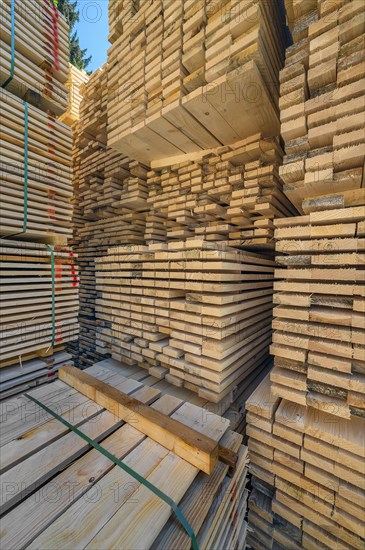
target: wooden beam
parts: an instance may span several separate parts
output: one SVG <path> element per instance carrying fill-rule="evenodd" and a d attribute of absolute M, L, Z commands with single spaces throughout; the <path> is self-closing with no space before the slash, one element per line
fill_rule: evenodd
<path fill-rule="evenodd" d="M 151 408 L 140 401 L 116 389 L 86 373 L 72 366 L 66 366 L 59 369 L 59 378 L 106 409 L 114 414 L 119 418 L 130 424 L 149 437 L 204 472 L 210 474 L 218 461 L 218 446 L 217 442 L 201 433 Z"/>

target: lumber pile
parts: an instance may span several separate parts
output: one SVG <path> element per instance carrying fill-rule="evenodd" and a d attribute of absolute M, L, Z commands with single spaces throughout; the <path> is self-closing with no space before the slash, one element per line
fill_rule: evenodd
<path fill-rule="evenodd" d="M 63 348 L 78 337 L 78 270 L 75 256 L 66 243 L 72 232 L 71 129 L 56 118 L 66 109 L 69 48 L 69 30 L 65 19 L 49 0 L 28 0 L 22 3 L 2 0 L 0 74 L 2 88 L 1 101 L 2 117 L 0 131 L 2 158 L 0 178 L 2 220 L 0 226 L 1 245 L 2 305 L 0 371 L 0 400 L 55 378 L 60 365 L 71 360 L 71 354 Z"/>
<path fill-rule="evenodd" d="M 162 245 L 116 247 L 109 249 L 107 256 L 96 259 L 97 271 L 97 290 L 101 295 L 96 300 L 98 350 L 103 353 L 112 353 L 112 357 L 126 363 L 160 367 L 160 371 L 169 382 L 183 385 L 214 402 L 218 402 L 259 366 L 267 355 L 271 334 L 272 289 L 274 262 L 263 255 L 241 251 L 221 245 L 198 240 L 190 240 Z"/>
<path fill-rule="evenodd" d="M 84 71 L 77 68 L 71 64 L 69 64 L 69 71 L 67 81 L 65 83 L 68 89 L 68 101 L 67 110 L 59 118 L 61 121 L 70 126 L 80 119 L 80 105 L 83 95 L 83 85 L 88 81 L 89 77 Z"/>
<path fill-rule="evenodd" d="M 2 118 L 1 131 L 2 162 L 0 176 L 0 188 L 2 196 L 2 217 L 0 227 L 1 236 L 18 236 L 51 242 L 65 243 L 71 235 L 72 208 L 70 200 L 72 196 L 71 161 L 70 155 L 72 143 L 70 129 L 52 115 L 42 111 L 24 102 L 6 90 L 2 90 L 1 103 Z"/>
<path fill-rule="evenodd" d="M 365 325 L 364 321 L 365 301 L 365 286 L 364 255 L 365 245 L 364 206 L 315 212 L 305 216 L 275 221 L 277 244 L 277 261 L 280 267 L 276 271 L 274 303 L 275 303 L 273 327 L 275 331 L 271 350 L 275 357 L 275 368 L 271 374 L 272 390 L 276 395 L 304 405 L 310 405 L 347 419 L 352 415 L 365 416 L 365 405 L 363 397 L 365 389 Z"/>
<path fill-rule="evenodd" d="M 78 331 L 77 315 L 78 311 L 78 271 L 73 253 L 70 248 L 33 243 L 3 240 L 1 248 L 1 275 L 2 279 L 1 292 L 2 313 L 1 326 L 1 347 L 0 358 L 2 367 L 18 363 L 18 357 L 29 358 L 41 355 L 50 355 L 55 347 L 63 346 L 69 341 L 77 339 Z"/>
<path fill-rule="evenodd" d="M 229 421 L 186 400 L 183 390 L 171 387 L 172 393 L 166 392 L 165 382 L 156 380 L 154 385 L 144 385 L 144 380 L 151 378 L 145 370 L 136 373 L 134 379 L 125 377 L 122 369 L 118 375 L 101 362 L 79 374 L 87 373 L 90 383 L 83 382 L 80 392 L 59 379 L 48 389 L 38 388 L 26 394 L 58 413 L 86 434 L 175 501 L 196 535 L 199 547 L 210 548 L 228 544 L 241 549 L 245 544 L 245 524 L 243 520 L 246 509 L 247 448 L 241 444 L 243 437 L 229 429 Z M 1 460 L 1 514 L 1 538 L 6 547 L 54 548 L 95 546 L 162 549 L 168 547 L 190 548 L 192 542 L 169 506 L 146 487 L 68 429 L 26 395 L 8 402 L 4 415 Z M 161 417 L 165 431 L 174 428 L 170 435 L 177 442 L 181 434 L 186 434 L 186 445 L 192 445 L 196 433 L 201 446 L 211 444 L 237 461 L 233 472 L 225 462 L 217 461 L 210 476 L 192 464 L 193 454 L 188 452 L 185 459 L 169 449 L 167 441 L 159 443 L 143 431 L 148 426 L 147 417 L 136 425 L 130 419 L 124 422 L 108 410 L 109 399 L 113 396 L 122 399 L 123 395 L 141 403 L 141 407 L 156 423 Z M 99 397 L 105 400 L 105 408 L 86 395 L 91 381 L 100 381 Z M 53 486 L 59 488 L 59 499 L 46 497 Z M 9 480 L 16 479 L 21 482 L 14 491 L 9 491 Z M 26 421 L 20 418 L 21 405 L 27 408 Z M 70 376 L 70 369 L 62 369 L 62 378 Z M 72 492 L 65 490 L 72 483 Z M 149 528 L 140 529 L 141 522 Z"/>
<path fill-rule="evenodd" d="M 272 369 L 273 365 L 272 357 L 268 357 L 260 363 L 260 365 L 255 368 L 233 392 L 233 402 L 230 403 L 228 408 L 222 415 L 230 420 L 231 429 L 240 433 L 244 436 L 244 443 L 247 445 L 248 438 L 246 433 L 247 423 L 247 415 L 246 402 L 253 392 Z M 222 408 L 223 401 L 218 405 Z"/>
<path fill-rule="evenodd" d="M 109 51 L 108 108 L 108 145 L 142 162 L 161 160 L 233 143 L 259 132 L 268 138 L 279 134 L 278 104 L 279 92 L 279 71 L 284 62 L 285 30 L 280 5 L 262 0 L 225 2 L 205 0 L 201 2 L 174 0 L 147 1 L 139 3 L 122 0 L 116 0 L 109 3 L 110 40 L 112 45 Z M 123 58 L 123 70 L 119 69 Z"/>
<path fill-rule="evenodd" d="M 142 212 L 147 209 L 146 199 L 147 195 L 146 176 L 148 168 L 107 147 L 107 112 L 106 107 L 107 91 L 106 86 L 108 70 L 106 65 L 92 74 L 87 84 L 83 85 L 83 99 L 80 105 L 80 121 L 75 127 L 75 137 L 73 155 L 75 178 L 75 195 L 80 217 L 84 220 L 96 220 L 132 212 Z"/>
<path fill-rule="evenodd" d="M 283 153 L 277 139 L 264 139 L 259 133 L 229 146 L 205 152 L 204 156 L 150 171 L 147 175 L 148 195 L 147 202 L 150 209 L 146 219 L 146 243 L 193 238 L 203 238 L 209 241 L 223 241 L 231 246 L 239 248 L 270 249 L 274 244 L 273 239 L 274 227 L 272 222 L 273 218 L 294 215 L 297 211 L 281 190 L 283 186 L 279 173 Z"/>
<path fill-rule="evenodd" d="M 80 262 L 81 314 L 80 364 L 89 366 L 106 355 L 157 370 L 160 377 L 167 375 L 172 383 L 193 387 L 217 401 L 230 394 L 240 380 L 248 379 L 254 368 L 264 365 L 271 332 L 262 326 L 261 340 L 253 344 L 253 333 L 245 336 L 236 318 L 228 319 L 230 308 L 236 313 L 244 299 L 227 296 L 214 302 L 230 327 L 229 336 L 220 329 L 217 339 L 228 346 L 215 361 L 226 361 L 210 381 L 209 355 L 200 357 L 204 326 L 199 320 L 196 305 L 195 322 L 199 326 L 192 350 L 193 362 L 183 360 L 187 338 L 181 334 L 165 350 L 155 344 L 158 339 L 170 341 L 168 323 L 170 295 L 156 292 L 162 278 L 154 275 L 147 265 L 149 294 L 140 302 L 145 290 L 134 276 L 130 278 L 135 289 L 133 317 L 129 315 L 129 303 L 120 304 L 114 292 L 121 279 L 120 296 L 129 295 L 124 275 L 110 268 L 110 281 L 95 282 L 95 265 L 108 263 L 109 249 L 127 244 L 135 262 L 141 264 L 145 250 L 162 254 L 171 245 L 193 250 L 196 242 L 221 242 L 223 255 L 230 247 L 262 253 L 263 267 L 274 266 L 265 254 L 273 250 L 273 219 L 298 213 L 283 193 L 279 170 L 283 154 L 278 138 L 279 69 L 283 64 L 284 30 L 280 23 L 280 8 L 260 1 L 224 3 L 169 1 L 133 3 L 115 0 L 109 4 L 109 38 L 112 43 L 106 64 L 92 75 L 84 88 L 74 143 L 75 232 L 73 242 Z M 185 303 L 185 276 L 175 281 L 175 318 L 182 302 L 186 312 L 193 311 L 192 304 Z M 270 295 L 271 276 L 245 289 L 257 294 L 259 302 Z M 201 300 L 210 299 L 209 274 L 202 270 L 196 283 L 205 285 Z M 237 363 L 239 352 L 249 348 L 244 366 Z M 120 128 L 133 137 L 117 143 Z M 161 304 L 161 321 L 156 324 L 155 304 Z M 235 329 L 240 335 L 236 350 L 232 349 Z M 270 313 L 268 308 L 259 312 L 269 324 Z M 114 298 L 121 319 L 113 319 Z M 233 286 L 216 292 L 236 293 Z M 259 268 L 256 275 L 269 274 Z M 202 86 L 210 88 L 204 96 Z"/>
<path fill-rule="evenodd" d="M 146 178 L 147 169 L 142 165 L 115 151 L 107 146 L 106 130 L 107 126 L 106 91 L 107 65 L 92 74 L 89 80 L 83 87 L 83 98 L 80 105 L 80 120 L 73 126 L 74 132 L 73 151 L 74 217 L 73 221 L 74 233 L 72 242 L 73 248 L 77 254 L 80 271 L 80 335 L 78 352 L 80 366 L 90 366 L 104 357 L 96 352 L 96 332 L 95 305 L 96 293 L 95 270 L 95 258 L 105 255 L 109 247 L 124 244 L 144 244 L 146 224 L 147 196 Z"/>
<path fill-rule="evenodd" d="M 284 190 L 300 212 L 307 214 L 313 211 L 362 205 L 364 200 L 363 167 L 365 157 L 364 110 L 363 92 L 365 84 L 364 57 L 365 15 L 363 3 L 358 0 L 331 2 L 314 0 L 300 3 L 300 8 L 291 16 L 294 44 L 287 49 L 285 67 L 280 74 L 280 101 L 281 131 L 285 144 L 286 155 L 280 173 L 285 185 Z M 295 4 L 292 0 L 286 3 L 289 14 Z"/>
<path fill-rule="evenodd" d="M 364 4 L 355 0 L 348 2 L 311 1 L 298 3 L 287 0 L 287 6 L 294 43 L 288 50 L 285 67 L 281 73 L 281 116 L 286 155 L 279 173 L 285 182 L 284 191 L 302 215 L 291 218 L 274 220 L 277 267 L 275 271 L 273 337 L 272 351 L 275 366 L 270 375 L 252 395 L 246 405 L 253 490 L 250 500 L 249 522 L 251 526 L 248 543 L 254 549 L 281 547 L 289 548 L 362 548 L 365 534 L 364 511 L 364 480 L 365 386 L 364 335 L 365 274 L 364 267 L 365 228 L 364 224 L 365 198 L 363 186 L 365 147 L 365 122 L 362 92 L 364 81 Z"/>
<path fill-rule="evenodd" d="M 29 0 L 25 4 L 8 0 L 2 0 L 1 8 L 0 75 L 1 85 L 6 84 L 7 89 L 13 94 L 30 102 L 44 111 L 50 111 L 56 115 L 60 115 L 67 109 L 68 91 L 65 84 L 68 77 L 69 43 L 69 29 L 65 19 L 50 0 Z M 14 38 L 14 49 L 12 45 L 12 34 Z"/>
<path fill-rule="evenodd" d="M 362 548 L 365 531 L 364 517 L 364 475 L 363 471 L 365 420 L 357 416 L 350 420 L 336 417 L 317 408 L 293 403 L 270 394 L 270 382 L 268 376 L 246 402 L 249 437 L 250 469 L 253 476 L 253 490 L 250 496 L 249 524 L 255 529 L 249 531 L 247 543 L 253 549 L 272 548 L 279 543 L 282 548 Z"/>
<path fill-rule="evenodd" d="M 96 258 L 104 256 L 110 246 L 114 246 L 130 242 L 140 244 L 144 243 L 144 224 L 141 229 L 135 224 L 133 215 L 121 215 L 112 218 L 108 218 L 95 221 L 87 221 L 79 228 L 73 242 L 73 248 L 77 253 L 77 258 L 80 276 L 80 307 L 79 320 L 80 324 L 79 355 L 80 365 L 89 366 L 104 357 L 96 351 L 96 330 L 95 303 L 97 292 L 96 287 L 95 262 Z"/>

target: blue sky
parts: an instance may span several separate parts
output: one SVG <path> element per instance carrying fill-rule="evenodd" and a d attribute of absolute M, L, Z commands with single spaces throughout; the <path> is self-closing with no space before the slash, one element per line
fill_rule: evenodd
<path fill-rule="evenodd" d="M 82 49 L 87 48 L 88 55 L 92 55 L 92 61 L 86 69 L 94 71 L 106 61 L 107 57 L 107 50 L 110 45 L 107 39 L 108 33 L 108 0 L 77 0 L 78 7 L 80 14 L 80 19 L 77 25 L 77 30 L 80 41 L 80 46 Z"/>

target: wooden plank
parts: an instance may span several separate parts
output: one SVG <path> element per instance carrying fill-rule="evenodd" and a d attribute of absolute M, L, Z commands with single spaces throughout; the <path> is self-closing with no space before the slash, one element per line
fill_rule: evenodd
<path fill-rule="evenodd" d="M 146 407 L 138 400 L 131 398 L 87 374 L 76 369 L 65 367 L 58 372 L 61 379 L 79 391 L 83 393 L 127 422 L 138 421 L 139 427 L 144 433 L 196 466 L 209 474 L 218 460 L 218 448 L 216 442 L 173 420 L 167 418 L 163 415 Z"/>

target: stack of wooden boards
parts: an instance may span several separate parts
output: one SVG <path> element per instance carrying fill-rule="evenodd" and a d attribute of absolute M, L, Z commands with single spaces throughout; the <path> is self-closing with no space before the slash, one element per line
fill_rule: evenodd
<path fill-rule="evenodd" d="M 272 350 L 275 366 L 269 377 L 252 396 L 246 406 L 253 487 L 249 517 L 251 528 L 248 543 L 254 549 L 281 547 L 286 548 L 363 548 L 365 535 L 364 511 L 365 507 L 364 445 L 365 423 L 365 326 L 364 322 L 365 300 L 365 227 L 364 160 L 365 156 L 364 71 L 365 10 L 363 2 L 351 1 L 295 2 L 288 0 L 287 5 L 295 44 L 288 49 L 286 65 L 281 74 L 281 115 L 286 154 L 280 173 L 285 182 L 284 191 L 303 215 L 274 221 L 278 268 L 275 272 L 273 338 Z"/>
<path fill-rule="evenodd" d="M 275 367 L 271 375 L 273 394 L 304 405 L 311 405 L 341 417 L 348 418 L 352 415 L 365 416 L 364 391 L 365 387 L 365 242 L 364 207 L 350 207 L 342 209 L 314 212 L 306 216 L 275 221 L 277 242 L 276 247 L 278 255 L 275 259 L 280 265 L 275 274 L 276 279 L 274 300 L 275 304 L 273 327 L 275 331 L 271 350 L 275 357 Z"/>
<path fill-rule="evenodd" d="M 364 490 L 364 445 L 365 423 L 364 418 L 356 417 L 348 420 L 334 416 L 329 412 L 323 412 L 314 407 L 308 407 L 274 396 L 270 391 L 270 382 L 268 376 L 246 402 L 249 441 L 250 469 L 253 476 L 252 481 L 253 489 L 249 501 L 249 526 L 248 545 L 256 550 L 269 549 L 276 547 L 295 549 L 329 548 L 362 549 L 365 532 L 364 511 L 365 507 Z"/>
<path fill-rule="evenodd" d="M 313 211 L 364 205 L 363 168 L 365 153 L 365 109 L 363 95 L 365 84 L 364 55 L 365 19 L 364 3 L 360 0 L 340 0 L 335 2 L 311 0 L 301 3 L 292 22 L 294 44 L 287 49 L 285 66 L 280 75 L 281 88 L 280 113 L 282 124 L 281 131 L 285 144 L 286 155 L 280 173 L 285 185 L 284 190 L 300 212 L 308 214 Z M 292 4 L 297 4 L 291 0 L 286 2 L 289 12 Z"/>
<path fill-rule="evenodd" d="M 229 421 L 199 406 L 186 401 L 185 392 L 170 386 L 173 394 L 166 393 L 166 383 L 162 381 L 152 386 L 144 385 L 144 381 L 151 378 L 146 371 L 129 378 L 105 368 L 100 363 L 83 372 L 70 368 L 60 369 L 60 377 L 71 385 L 57 380 L 47 392 L 42 387 L 27 394 L 58 414 L 176 502 L 196 536 L 200 548 L 244 548 L 246 528 L 244 520 L 247 500 L 247 448 L 241 444 L 243 437 L 229 429 Z M 1 538 L 5 547 L 53 548 L 78 547 L 173 548 L 191 548 L 191 540 L 167 503 L 136 479 L 49 414 L 27 396 L 7 401 L 3 414 L 3 430 L 1 460 Z M 123 423 L 124 413 L 114 404 L 127 402 L 127 410 L 138 402 L 138 424 L 130 417 Z M 225 462 L 237 462 L 233 470 Z M 156 428 L 162 424 L 163 439 Z M 26 409 L 26 422 L 20 415 Z"/>
<path fill-rule="evenodd" d="M 2 160 L 0 179 L 2 201 L 0 230 L 1 242 L 1 303 L 2 307 L 0 372 L 0 399 L 54 378 L 59 366 L 71 359 L 70 353 L 63 351 L 66 344 L 78 338 L 78 270 L 73 252 L 66 245 L 72 231 L 71 129 L 56 118 L 67 108 L 67 89 L 65 85 L 68 73 L 69 43 L 66 20 L 49 0 L 29 0 L 25 2 L 2 1 L 0 74 L 2 87 L 1 102 L 1 138 Z"/>
<path fill-rule="evenodd" d="M 263 255 L 241 251 L 221 245 L 198 240 L 146 246 L 131 246 L 111 248 L 106 256 L 96 259 L 97 271 L 97 287 L 100 297 L 96 299 L 97 334 L 100 341 L 98 349 L 125 363 L 157 367 L 159 373 L 173 383 L 185 386 L 211 401 L 218 402 L 229 393 L 257 367 L 261 365 L 268 353 L 268 346 L 271 340 L 271 321 L 274 262 Z"/>
<path fill-rule="evenodd" d="M 80 116 L 79 112 L 81 100 L 83 96 L 82 91 L 82 86 L 88 81 L 89 77 L 84 71 L 77 68 L 71 64 L 69 64 L 69 71 L 68 78 L 66 82 L 66 85 L 68 89 L 68 101 L 67 110 L 59 118 L 61 121 L 70 126 L 74 123 L 79 120 Z"/>
<path fill-rule="evenodd" d="M 83 97 L 80 106 L 80 120 L 73 127 L 74 131 L 73 154 L 74 214 L 73 224 L 74 230 L 73 247 L 78 257 L 78 264 L 80 268 L 80 338 L 78 351 L 80 366 L 90 366 L 102 357 L 96 350 L 96 338 L 95 301 L 96 297 L 95 278 L 95 258 L 105 255 L 109 247 L 122 244 L 144 244 L 146 223 L 147 197 L 147 168 L 106 146 L 107 113 L 106 109 L 107 91 L 106 85 L 107 71 L 107 63 L 101 69 L 96 71 L 82 88 Z"/>
<path fill-rule="evenodd" d="M 283 186 L 279 173 L 283 153 L 277 139 L 264 139 L 259 133 L 232 145 L 208 151 L 201 157 L 150 171 L 147 178 L 148 192 L 147 202 L 150 209 L 147 216 L 146 231 L 146 242 L 178 240 L 190 238 L 203 238 L 210 241 L 224 241 L 231 246 L 239 248 L 269 248 L 274 246 L 273 239 L 274 227 L 272 222 L 273 218 L 294 215 L 297 211 L 281 190 Z"/>
<path fill-rule="evenodd" d="M 89 81 L 82 88 L 83 97 L 80 107 L 80 121 L 75 125 L 74 152 L 73 156 L 75 177 L 74 187 L 79 216 L 84 220 L 95 220 L 114 217 L 119 214 L 127 214 L 132 211 L 136 213 L 136 223 L 138 219 L 138 213 L 147 210 L 147 190 L 146 180 L 147 168 L 137 162 L 130 160 L 126 155 L 122 155 L 107 146 L 107 111 L 106 107 L 107 93 L 106 85 L 108 72 L 106 63 L 102 68 L 92 74 Z M 144 218 L 142 214 L 139 218 L 143 221 Z"/>
<path fill-rule="evenodd" d="M 71 248 L 9 240 L 3 240 L 1 247 L 1 302 L 2 308 L 1 331 L 1 347 L 0 358 L 2 366 L 9 366 L 20 357 L 29 358 L 51 352 L 54 346 L 64 345 L 68 341 L 77 339 L 78 329 L 77 317 L 78 309 L 78 268 L 75 264 L 75 258 Z"/>
<path fill-rule="evenodd" d="M 2 90 L 1 101 L 2 120 L 1 125 L 1 139 L 2 161 L 0 176 L 0 190 L 2 195 L 0 233 L 3 237 L 15 235 L 52 242 L 65 243 L 72 233 L 72 208 L 70 200 L 72 196 L 71 157 L 72 139 L 70 129 L 49 113 L 41 111 L 5 90 Z"/>
<path fill-rule="evenodd" d="M 65 19 L 60 13 L 52 2 L 48 0 L 29 0 L 25 3 L 20 3 L 13 0 L 2 0 L 1 4 L 2 16 L 1 20 L 0 63 L 0 79 L 2 87 L 6 83 L 8 91 L 28 101 L 33 102 L 43 110 L 49 110 L 57 115 L 61 114 L 67 109 L 68 95 L 66 84 L 68 76 L 69 44 L 69 29 Z"/>
<path fill-rule="evenodd" d="M 176 243 L 180 248 L 187 239 L 187 249 L 193 249 L 197 241 L 221 241 L 223 245 L 265 254 L 273 250 L 273 219 L 298 213 L 283 193 L 279 173 L 283 152 L 277 137 L 279 130 L 279 71 L 284 61 L 284 28 L 281 24 L 281 6 L 258 0 L 227 2 L 167 0 L 131 2 L 115 0 L 109 3 L 109 38 L 112 43 L 106 64 L 92 75 L 83 89 L 79 123 L 75 125 L 74 151 L 75 225 L 74 243 L 79 259 L 81 283 L 81 299 L 80 364 L 89 366 L 113 349 L 114 357 L 161 368 L 155 356 L 159 353 L 165 361 L 160 373 L 169 373 L 172 359 L 176 362 L 185 352 L 178 348 L 165 357 L 161 350 L 149 348 L 141 334 L 139 343 L 124 341 L 129 338 L 119 325 L 111 337 L 113 318 L 95 317 L 95 301 L 104 305 L 109 289 L 95 282 L 95 259 L 107 255 L 111 246 L 130 245 L 138 257 L 139 245 L 152 245 L 151 251 L 164 251 L 166 243 Z M 192 372 L 180 371 L 180 377 L 169 375 L 176 383 L 197 385 L 198 380 L 208 380 L 212 398 L 219 399 L 232 390 L 234 365 L 226 359 L 230 374 L 216 375 L 213 382 L 204 366 L 196 362 Z M 140 304 L 139 309 L 139 331 L 145 315 L 149 324 L 147 332 L 152 339 L 150 304 Z M 260 339 L 260 350 L 252 348 L 250 353 L 264 360 L 269 339 L 268 333 L 264 344 Z M 133 131 L 132 144 L 115 141 L 120 127 L 128 134 Z M 242 300 L 231 297 L 211 305 L 238 307 Z M 258 286 L 252 285 L 252 292 L 270 291 L 263 278 Z M 203 269 L 197 282 L 208 285 L 209 279 Z M 159 285 L 161 280 L 150 273 L 150 286 Z M 230 331 L 242 331 L 233 319 Z M 233 353 L 229 343 L 224 358 Z M 175 287 L 184 284 L 185 273 Z M 238 378 L 248 374 L 242 367 Z M 160 296 L 151 294 L 151 302 Z"/>
<path fill-rule="evenodd" d="M 134 2 L 127 0 L 115 0 L 109 3 L 110 40 L 112 45 L 109 51 L 108 108 L 108 144 L 142 162 L 155 161 L 229 144 L 259 132 L 268 137 L 279 134 L 278 104 L 279 90 L 279 71 L 284 63 L 285 31 L 280 4 L 258 0 L 213 1 L 153 0 Z"/>
<path fill-rule="evenodd" d="M 274 394 L 304 405 L 311 405 L 345 418 L 355 415 L 364 416 L 365 363 L 364 358 L 365 327 L 363 314 L 365 309 L 364 235 L 365 193 L 364 182 L 365 136 L 364 71 L 365 9 L 363 3 L 356 0 L 345 2 L 305 2 L 292 22 L 294 45 L 288 49 L 286 63 L 281 75 L 281 107 L 282 129 L 287 154 L 281 172 L 283 179 L 288 172 L 294 179 L 283 189 L 305 215 L 286 220 L 275 220 L 278 260 L 282 267 L 276 271 L 276 283 L 274 333 L 272 352 L 275 356 L 275 368 L 271 376 Z M 288 1 L 288 11 L 290 15 L 292 2 Z"/>

